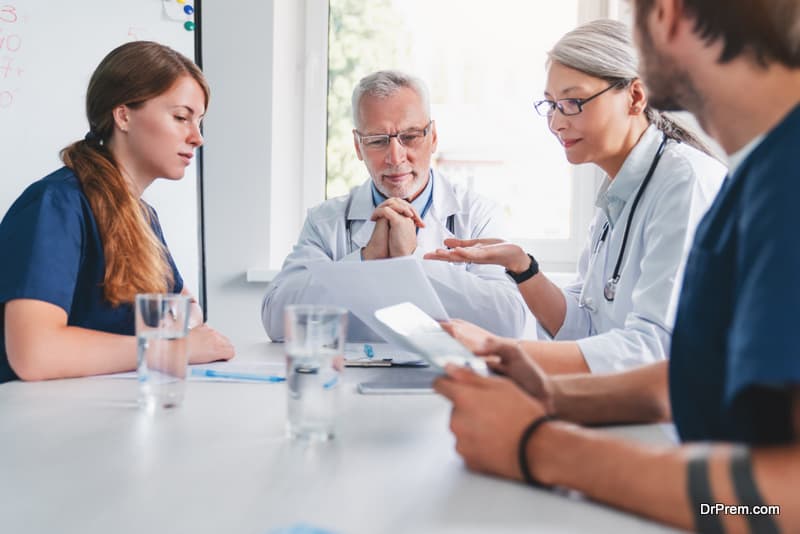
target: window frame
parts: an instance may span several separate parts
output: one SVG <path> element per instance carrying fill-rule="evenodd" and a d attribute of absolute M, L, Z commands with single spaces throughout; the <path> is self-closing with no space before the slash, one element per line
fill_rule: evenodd
<path fill-rule="evenodd" d="M 307 210 L 325 200 L 326 169 L 329 1 L 325 0 L 302 0 L 297 2 L 275 2 L 273 82 L 272 166 L 269 179 L 272 198 L 282 198 L 281 202 L 270 202 L 269 266 L 248 270 L 248 281 L 268 281 L 280 267 L 301 229 Z M 603 173 L 593 165 L 573 166 L 570 235 L 567 239 L 525 239 L 517 242 L 536 255 L 543 268 L 551 271 L 574 272 L 579 254 L 585 243 L 586 232 L 594 214 L 594 197 Z M 621 9 L 621 0 L 580 0 L 576 24 L 601 17 L 619 17 Z M 302 109 L 302 118 L 288 113 L 282 114 L 277 111 L 281 109 Z M 286 90 L 286 79 L 296 79 L 294 90 Z M 301 176 L 287 176 L 286 169 L 301 170 Z"/>

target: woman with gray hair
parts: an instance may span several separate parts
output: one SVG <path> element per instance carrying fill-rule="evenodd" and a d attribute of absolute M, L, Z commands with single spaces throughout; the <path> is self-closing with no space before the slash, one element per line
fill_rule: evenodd
<path fill-rule="evenodd" d="M 647 92 L 637 73 L 638 63 L 629 28 L 616 20 L 594 20 L 564 35 L 548 54 L 545 98 L 534 103 L 536 111 L 548 120 L 549 130 L 560 140 L 570 164 L 594 163 L 606 174 L 596 197 L 597 209 L 579 262 L 576 280 L 561 289 L 540 272 L 536 259 L 517 245 L 492 239 L 444 241 L 446 248 L 427 255 L 428 259 L 502 265 L 516 282 L 540 329 L 555 341 L 523 341 L 525 352 L 549 373 L 606 372 L 622 370 L 667 358 L 683 267 L 696 225 L 716 194 L 726 170 L 687 130 L 648 105 Z M 455 320 L 446 326 L 451 333 L 477 353 L 484 353 L 493 334 L 463 321 Z"/>

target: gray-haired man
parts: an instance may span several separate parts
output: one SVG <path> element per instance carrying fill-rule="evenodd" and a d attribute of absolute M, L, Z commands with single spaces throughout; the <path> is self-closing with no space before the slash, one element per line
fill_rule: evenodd
<path fill-rule="evenodd" d="M 438 140 L 435 122 L 431 118 L 428 92 L 422 80 L 397 71 L 379 71 L 362 79 L 353 91 L 354 146 L 357 157 L 364 162 L 370 179 L 347 195 L 326 201 L 310 210 L 297 243 L 285 262 L 280 273 L 269 287 L 262 306 L 262 319 L 266 331 L 272 340 L 283 340 L 283 309 L 288 304 L 317 302 L 320 297 L 313 287 L 307 266 L 312 262 L 363 261 L 408 256 L 419 257 L 441 246 L 446 238 L 502 237 L 507 235 L 495 206 L 471 191 L 451 183 L 430 167 Z M 526 323 L 526 308 L 514 284 L 499 266 L 441 264 L 426 271 L 448 314 L 468 320 L 502 336 L 519 337 Z M 348 338 L 354 340 L 373 339 L 374 333 L 353 319 Z"/>

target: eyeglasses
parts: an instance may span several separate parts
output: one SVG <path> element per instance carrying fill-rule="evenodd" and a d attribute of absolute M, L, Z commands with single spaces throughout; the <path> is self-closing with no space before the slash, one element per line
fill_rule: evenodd
<path fill-rule="evenodd" d="M 620 80 L 597 93 L 589 97 L 583 99 L 577 98 L 568 98 L 555 101 L 549 100 L 542 100 L 534 102 L 534 106 L 538 114 L 542 116 L 551 117 L 557 108 L 563 116 L 573 116 L 581 113 L 585 104 L 614 88 L 622 87 L 627 82 Z"/>
<path fill-rule="evenodd" d="M 373 151 L 378 151 L 385 150 L 390 144 L 392 138 L 396 138 L 400 145 L 408 149 L 415 149 L 420 147 L 431 128 L 432 122 L 431 119 L 424 128 L 420 129 L 415 128 L 392 134 L 363 135 L 355 129 L 354 131 L 362 145 L 366 150 Z"/>

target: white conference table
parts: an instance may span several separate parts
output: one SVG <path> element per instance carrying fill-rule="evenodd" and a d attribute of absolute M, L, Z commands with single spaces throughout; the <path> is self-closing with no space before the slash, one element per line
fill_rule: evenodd
<path fill-rule="evenodd" d="M 467 533 L 566 532 L 627 533 L 674 532 L 667 528 L 578 497 L 558 494 L 468 472 L 454 450 L 454 440 L 448 429 L 449 403 L 438 395 L 358 395 L 355 384 L 378 373 L 420 373 L 411 369 L 346 369 L 341 416 L 336 439 L 326 443 L 295 442 L 285 436 L 286 384 L 189 382 L 183 406 L 149 415 L 136 407 L 136 380 L 93 378 L 32 383 L 11 382 L 0 386 L 0 531 L 11 533 L 230 533 L 265 534 L 301 523 L 341 534 L 374 533 Z M 281 360 L 283 347 L 266 342 L 237 346 L 240 359 Z M 668 443 L 667 434 L 660 425 L 615 428 L 608 431 L 655 443 Z"/>

